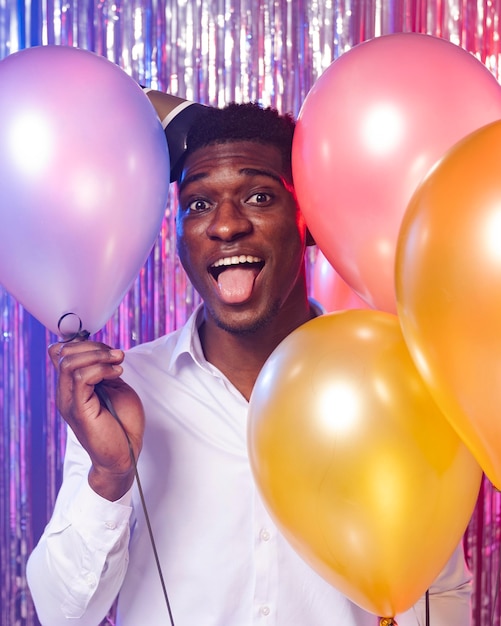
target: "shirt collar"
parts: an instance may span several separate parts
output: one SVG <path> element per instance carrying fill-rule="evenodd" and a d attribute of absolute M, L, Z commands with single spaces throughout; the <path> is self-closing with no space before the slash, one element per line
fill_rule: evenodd
<path fill-rule="evenodd" d="M 190 316 L 185 324 L 179 331 L 179 335 L 168 366 L 169 371 L 175 372 L 178 363 L 183 354 L 187 354 L 201 367 L 205 369 L 210 369 L 204 355 L 198 330 L 203 321 L 203 303 L 200 303 Z M 320 303 L 310 297 L 309 302 L 315 316 L 322 315 L 325 311 Z"/>
<path fill-rule="evenodd" d="M 203 303 L 200 303 L 195 309 L 179 332 L 175 347 L 172 353 L 168 367 L 169 371 L 175 371 L 177 365 L 182 356 L 186 354 L 190 356 L 196 363 L 202 367 L 207 367 L 207 363 L 203 351 L 198 330 L 203 321 Z"/>

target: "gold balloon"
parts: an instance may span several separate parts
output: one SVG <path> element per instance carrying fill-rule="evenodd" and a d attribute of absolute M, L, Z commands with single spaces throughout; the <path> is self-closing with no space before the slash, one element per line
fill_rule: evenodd
<path fill-rule="evenodd" d="M 378 311 L 353 310 L 321 316 L 300 327 L 282 342 L 267 361 L 258 378 L 251 400 L 248 427 L 248 444 L 253 474 L 267 507 L 291 545 L 322 576 L 364 609 L 382 617 L 391 617 L 411 607 L 429 587 L 461 540 L 476 502 L 482 470 L 436 406 L 410 358 L 396 316 Z"/>
<path fill-rule="evenodd" d="M 396 259 L 396 288 L 399 314 L 405 338 L 415 362 L 430 391 L 448 419 L 475 456 L 489 478 L 497 487 L 501 488 L 501 122 L 495 122 L 468 136 L 447 153 L 418 188 L 409 206 L 401 228 Z"/>

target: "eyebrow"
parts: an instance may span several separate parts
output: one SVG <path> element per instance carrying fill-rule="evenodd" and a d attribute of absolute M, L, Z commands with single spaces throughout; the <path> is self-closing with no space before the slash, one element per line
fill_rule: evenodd
<path fill-rule="evenodd" d="M 181 192 L 183 188 L 187 185 L 202 179 L 207 178 L 208 174 L 204 172 L 201 172 L 201 173 L 190 175 L 182 179 L 178 185 L 178 192 Z"/>
<path fill-rule="evenodd" d="M 280 184 L 284 184 L 284 178 L 269 170 L 253 168 L 243 168 L 238 172 L 241 174 L 251 176 L 263 176 L 268 177 L 280 183 Z"/>
<path fill-rule="evenodd" d="M 290 190 L 291 185 L 288 182 L 284 176 L 281 176 L 270 170 L 247 167 L 240 169 L 238 173 L 245 176 L 262 176 L 271 178 L 283 186 L 285 189 Z M 208 177 L 207 172 L 200 172 L 200 173 L 189 175 L 184 179 L 181 182 L 179 186 L 179 193 L 187 185 L 198 181 Z"/>

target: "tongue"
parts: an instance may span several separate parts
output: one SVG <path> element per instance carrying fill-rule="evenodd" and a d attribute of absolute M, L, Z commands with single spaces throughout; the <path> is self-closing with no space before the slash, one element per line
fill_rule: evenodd
<path fill-rule="evenodd" d="M 233 267 L 225 270 L 218 276 L 218 287 L 223 300 L 227 303 L 236 304 L 244 302 L 251 296 L 255 279 L 260 270 L 255 267 Z"/>

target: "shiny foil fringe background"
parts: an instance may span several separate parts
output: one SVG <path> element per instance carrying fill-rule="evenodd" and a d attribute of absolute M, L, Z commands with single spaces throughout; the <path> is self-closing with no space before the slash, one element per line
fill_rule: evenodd
<path fill-rule="evenodd" d="M 499 73 L 501 0 L 98 0 L 0 0 L 0 59 L 22 48 L 44 44 L 72 45 L 97 52 L 121 66 L 139 82 L 193 100 L 214 105 L 255 99 L 296 115 L 307 92 L 318 77 L 333 60 L 359 42 L 383 34 L 404 31 L 428 33 L 453 41 L 476 55 L 498 77 Z M 0 626 L 32 626 L 38 624 L 25 582 L 25 560 L 48 518 L 60 480 L 66 433 L 54 406 L 54 375 L 46 356 L 47 343 L 56 340 L 0 287 L 0 577 Z M 99 335 L 106 342 L 126 348 L 175 328 L 185 320 L 198 300 L 177 263 L 173 238 L 175 199 L 172 194 L 157 245 L 119 309 Z M 475 579 L 474 626 L 500 626 L 500 611 L 498 602 L 501 498 L 486 481 L 464 542 Z M 310 270 L 315 259 L 309 258 Z"/>

